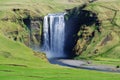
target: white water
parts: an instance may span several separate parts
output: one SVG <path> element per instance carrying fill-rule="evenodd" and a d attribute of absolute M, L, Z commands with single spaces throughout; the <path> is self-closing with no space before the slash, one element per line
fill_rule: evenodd
<path fill-rule="evenodd" d="M 50 14 L 44 17 L 44 23 L 43 27 L 44 25 L 43 30 L 43 38 L 44 36 L 43 40 L 44 38 L 43 43 L 43 49 L 45 53 L 46 53 L 48 58 L 57 58 L 66 57 L 64 53 L 64 49 L 65 35 L 65 24 L 64 17 L 64 13 L 61 13 L 57 14 Z"/>

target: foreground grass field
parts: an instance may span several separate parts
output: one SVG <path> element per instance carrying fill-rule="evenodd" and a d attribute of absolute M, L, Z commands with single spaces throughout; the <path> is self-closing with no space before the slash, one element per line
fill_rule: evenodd
<path fill-rule="evenodd" d="M 25 67 L 13 66 L 4 65 L 0 65 L 0 79 L 3 80 L 119 80 L 120 78 L 119 74 L 120 76 L 120 74 L 116 73 L 109 73 L 101 72 L 93 71 L 77 69 L 63 68 L 51 66 L 52 67 L 46 67 L 48 65 L 45 65 L 45 67 L 34 68 Z"/>
<path fill-rule="evenodd" d="M 15 42 L 4 37 L 5 36 L 0 35 L 0 68 L 0 79 L 3 80 L 119 80 L 120 78 L 119 73 L 112 73 L 102 72 L 86 70 L 79 69 L 75 69 L 63 67 L 61 67 L 57 65 L 53 65 L 49 64 L 46 60 L 41 57 L 34 56 L 34 55 L 33 51 L 22 44 L 18 42 Z"/>

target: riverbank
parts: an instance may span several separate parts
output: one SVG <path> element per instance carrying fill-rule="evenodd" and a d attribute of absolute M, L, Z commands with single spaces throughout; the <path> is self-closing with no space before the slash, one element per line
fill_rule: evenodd
<path fill-rule="evenodd" d="M 69 67 L 82 69 L 95 70 L 99 71 L 112 72 L 116 72 L 120 73 L 120 68 L 116 66 L 115 66 L 110 65 L 112 66 L 108 65 L 103 64 L 105 65 L 101 64 L 102 65 L 98 64 L 95 64 L 90 61 L 84 61 L 86 60 L 82 61 L 84 60 L 78 60 L 64 59 L 52 59 L 48 60 L 53 64 L 56 64 Z"/>

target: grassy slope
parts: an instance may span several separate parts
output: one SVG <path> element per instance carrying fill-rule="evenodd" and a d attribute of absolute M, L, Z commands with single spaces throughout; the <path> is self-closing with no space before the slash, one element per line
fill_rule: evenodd
<path fill-rule="evenodd" d="M 115 73 L 107 73 L 94 71 L 84 70 L 79 69 L 81 70 L 67 68 L 56 66 L 51 65 L 47 62 L 41 59 L 42 58 L 35 57 L 33 51 L 22 44 L 21 43 L 12 41 L 5 37 L 1 34 L 0 37 L 0 79 L 3 80 L 62 80 L 84 80 L 119 80 L 120 78 L 119 74 Z M 78 5 L 78 3 L 70 3 L 66 1 L 67 2 L 63 4 L 63 2 L 58 0 L 37 0 L 0 0 L 0 10 L 2 10 L 1 14 L 2 13 L 3 13 L 1 17 L 8 16 L 10 16 L 7 14 L 13 14 L 11 11 L 12 8 L 24 8 L 24 9 L 28 8 L 37 14 L 33 14 L 35 15 L 39 15 L 46 14 L 49 12 L 58 12 L 64 10 L 65 8 L 69 8 L 73 6 Z M 8 22 L 10 24 L 8 27 L 13 30 L 18 28 L 16 24 L 14 23 Z M 8 25 L 5 25 L 6 21 L 5 23 L 1 22 L 1 27 L 4 31 L 4 28 Z M 11 27 L 15 24 L 15 28 Z M 38 9 L 37 11 L 34 9 Z M 38 14 L 36 13 L 40 13 L 41 14 Z M 7 13 L 10 12 L 12 13 Z"/>
<path fill-rule="evenodd" d="M 43 60 L 38 58 L 39 57 L 34 56 L 34 54 L 32 50 L 28 48 L 24 45 L 18 42 L 13 42 L 15 41 L 9 40 L 10 39 L 3 37 L 5 36 L 0 35 L 0 44 L 1 42 L 0 47 L 0 64 L 17 64 L 27 66 L 33 67 L 31 66 L 35 67 L 36 65 L 40 66 L 45 65 L 41 63 L 46 63 L 44 64 L 48 63 Z M 40 63 L 42 64 L 37 64 Z"/>
<path fill-rule="evenodd" d="M 87 80 L 109 80 L 119 80 L 120 77 L 119 74 L 115 73 L 110 73 L 100 72 L 94 71 L 84 70 L 78 69 L 80 70 L 68 68 L 62 67 L 60 67 L 56 65 L 52 65 L 38 57 L 34 56 L 34 55 L 33 51 L 22 44 L 18 42 L 15 42 L 1 35 L 0 36 L 0 69 L 0 79 L 5 80 L 28 80 L 26 79 L 33 80 L 62 80 L 60 79 L 67 80 L 80 80 L 78 79 Z M 90 74 L 92 75 L 89 75 Z"/>

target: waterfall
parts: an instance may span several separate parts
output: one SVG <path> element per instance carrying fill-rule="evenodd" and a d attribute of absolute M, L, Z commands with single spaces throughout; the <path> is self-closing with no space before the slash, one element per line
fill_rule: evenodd
<path fill-rule="evenodd" d="M 43 49 L 46 54 L 48 58 L 58 58 L 65 57 L 64 49 L 65 35 L 65 24 L 64 17 L 64 13 L 60 13 L 56 14 L 48 14 L 48 15 L 44 17 L 43 34 L 43 38 L 44 36 L 43 41 Z"/>

